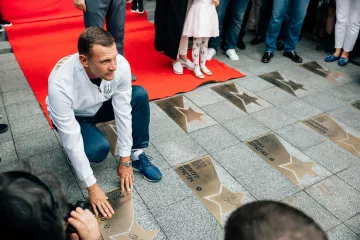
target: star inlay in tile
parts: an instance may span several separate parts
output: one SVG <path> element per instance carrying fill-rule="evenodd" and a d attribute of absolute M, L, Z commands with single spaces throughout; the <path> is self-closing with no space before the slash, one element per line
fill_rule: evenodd
<path fill-rule="evenodd" d="M 205 115 L 205 114 L 200 113 L 195 111 L 190 107 L 187 109 L 176 107 L 176 109 L 182 113 L 186 118 L 187 123 L 189 123 L 193 121 L 197 120 L 203 123 L 204 123 L 203 119 L 201 117 Z"/>
<path fill-rule="evenodd" d="M 342 78 L 344 75 L 343 73 L 335 71 L 325 68 L 315 61 L 311 62 L 310 62 L 299 65 L 301 67 L 309 71 L 322 77 L 332 81 L 332 82 L 336 82 L 338 78 Z"/>
<path fill-rule="evenodd" d="M 290 163 L 279 165 L 279 167 L 286 169 L 293 172 L 296 177 L 296 178 L 298 181 L 304 177 L 306 175 L 318 176 L 318 174 L 313 170 L 314 164 L 314 162 L 304 162 L 299 160 L 292 156 L 290 158 Z"/>
<path fill-rule="evenodd" d="M 125 234 L 114 237 L 117 240 L 153 240 L 159 232 L 159 231 L 150 230 L 148 231 L 142 228 L 138 223 L 134 222 L 130 232 Z"/>

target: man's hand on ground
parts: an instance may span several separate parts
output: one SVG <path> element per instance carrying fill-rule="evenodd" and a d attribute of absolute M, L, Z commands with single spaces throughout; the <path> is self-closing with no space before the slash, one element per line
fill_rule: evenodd
<path fill-rule="evenodd" d="M 121 166 L 119 165 L 117 170 L 120 178 L 120 187 L 121 191 L 127 190 L 125 191 L 131 191 L 133 184 L 134 178 L 133 174 L 133 170 L 132 166 L 129 167 L 125 166 Z M 125 163 L 131 161 L 130 158 L 131 157 L 120 157 L 120 162 L 121 162 Z"/>
<path fill-rule="evenodd" d="M 79 232 L 76 234 L 77 233 L 71 234 L 71 235 L 70 239 L 83 240 L 100 240 L 100 233 L 98 223 L 95 217 L 94 216 L 88 209 L 84 210 L 80 208 L 76 208 L 76 210 L 71 212 L 70 214 L 71 216 L 68 220 L 69 224 L 70 224 L 75 227 L 75 229 Z"/>
<path fill-rule="evenodd" d="M 86 12 L 86 7 L 85 0 L 74 0 L 74 4 L 76 8 L 83 11 L 84 12 Z"/>
<path fill-rule="evenodd" d="M 99 186 L 99 185 L 96 183 L 89 187 L 88 186 L 89 200 L 96 215 L 98 215 L 98 209 L 102 215 L 103 216 L 107 218 L 111 218 L 114 213 L 113 209 L 107 200 L 107 198 L 105 194 Z"/>

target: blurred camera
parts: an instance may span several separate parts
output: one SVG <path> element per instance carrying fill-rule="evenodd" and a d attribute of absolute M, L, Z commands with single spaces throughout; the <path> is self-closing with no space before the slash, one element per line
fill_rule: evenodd
<path fill-rule="evenodd" d="M 92 213 L 92 209 L 89 202 L 83 201 L 78 201 L 74 204 L 68 204 L 67 212 L 66 213 L 64 219 L 67 222 L 70 217 L 70 214 L 71 212 L 77 210 L 75 209 L 79 207 L 82 208 L 83 210 L 87 209 L 91 211 Z M 70 239 L 70 235 L 73 233 L 77 233 L 77 231 L 75 227 L 70 224 L 68 224 L 66 230 L 66 238 L 69 239 Z"/>

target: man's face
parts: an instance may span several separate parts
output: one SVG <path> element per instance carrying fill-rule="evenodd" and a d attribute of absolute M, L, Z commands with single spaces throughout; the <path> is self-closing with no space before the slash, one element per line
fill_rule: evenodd
<path fill-rule="evenodd" d="M 105 47 L 100 45 L 94 45 L 91 50 L 92 54 L 92 55 L 88 60 L 88 67 L 91 72 L 96 78 L 100 78 L 108 81 L 113 80 L 114 76 L 114 72 L 116 71 L 117 67 L 116 57 L 118 53 L 117 50 L 115 43 L 113 45 L 109 47 Z"/>

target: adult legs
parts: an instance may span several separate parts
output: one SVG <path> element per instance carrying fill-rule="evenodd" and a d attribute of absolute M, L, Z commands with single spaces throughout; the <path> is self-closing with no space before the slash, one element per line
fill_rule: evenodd
<path fill-rule="evenodd" d="M 349 17 L 347 24 L 345 35 L 342 58 L 343 57 L 348 58 L 348 53 L 352 51 L 356 42 L 359 33 L 360 23 L 360 2 L 356 0 L 352 0 L 351 5 Z"/>
<path fill-rule="evenodd" d="M 343 48 L 345 39 L 345 35 L 347 26 L 348 19 L 351 7 L 351 1 L 353 0 L 337 0 L 336 3 L 336 14 L 335 35 L 335 46 L 336 50 L 334 54 L 336 56 L 340 56 L 342 48 Z"/>
<path fill-rule="evenodd" d="M 117 49 L 119 53 L 119 54 L 124 55 L 124 30 L 126 11 L 126 1 L 124 0 L 111 0 L 106 16 L 106 22 L 108 31 L 115 37 Z"/>
<path fill-rule="evenodd" d="M 310 0 L 293 0 L 292 3 L 290 10 L 290 21 L 288 34 L 286 38 L 284 51 L 287 52 L 291 52 L 295 51 L 299 38 L 306 13 L 308 5 Z"/>
<path fill-rule="evenodd" d="M 217 8 L 216 8 L 217 10 L 219 22 L 219 35 L 218 37 L 210 38 L 208 46 L 216 51 L 217 51 L 217 49 L 220 45 L 221 37 L 222 35 L 223 25 L 225 17 L 226 11 L 229 5 L 230 0 L 222 0 Z"/>

